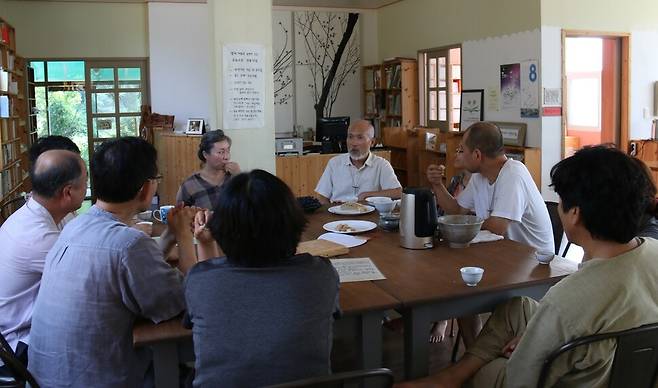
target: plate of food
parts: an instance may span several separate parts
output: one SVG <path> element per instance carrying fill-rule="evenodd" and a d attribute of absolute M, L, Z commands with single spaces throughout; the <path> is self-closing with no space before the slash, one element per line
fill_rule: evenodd
<path fill-rule="evenodd" d="M 365 205 L 360 204 L 356 202 L 346 202 L 342 204 L 330 207 L 328 211 L 334 214 L 343 215 L 353 215 L 366 214 L 371 212 L 375 209 L 373 206 Z"/>
<path fill-rule="evenodd" d="M 360 233 L 372 230 L 378 226 L 374 223 L 369 221 L 353 220 L 341 220 L 339 221 L 334 221 L 323 225 L 324 229 L 330 232 L 345 234 L 356 233 Z"/>

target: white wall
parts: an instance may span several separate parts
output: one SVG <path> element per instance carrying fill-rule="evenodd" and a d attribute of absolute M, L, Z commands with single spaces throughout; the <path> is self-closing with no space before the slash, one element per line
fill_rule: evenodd
<path fill-rule="evenodd" d="M 175 115 L 175 128 L 182 131 L 186 126 L 188 118 L 202 118 L 209 123 L 211 129 L 217 129 L 213 86 L 210 16 L 209 6 L 204 4 L 156 3 L 150 2 L 148 6 L 149 26 L 149 45 L 151 100 L 152 109 L 155 113 Z"/>
<path fill-rule="evenodd" d="M 209 0 L 210 13 L 213 21 L 211 40 L 213 48 L 209 55 L 213 55 L 213 77 L 216 100 L 216 123 L 223 123 L 222 76 L 223 44 L 241 43 L 258 44 L 264 46 L 265 69 L 272 69 L 272 11 L 271 0 Z M 228 135 L 233 139 L 232 156 L 245 170 L 260 168 L 275 173 L 275 165 L 273 79 L 271 71 L 265 71 L 264 78 L 265 90 L 264 119 L 264 127 L 234 130 L 227 131 Z"/>
<path fill-rule="evenodd" d="M 658 112 L 654 112 L 654 82 L 658 81 L 658 27 L 657 29 L 648 31 L 633 31 L 631 38 L 631 88 L 630 133 L 631 139 L 646 139 L 651 137 L 651 121 L 654 116 L 658 116 Z M 644 116 L 644 110 L 648 110 L 649 117 Z"/>
<path fill-rule="evenodd" d="M 16 28 L 18 53 L 28 58 L 144 58 L 148 56 L 147 6 L 143 3 L 98 3 L 35 1 L 16 0 L 2 2 L 2 16 Z"/>
<path fill-rule="evenodd" d="M 466 41 L 462 43 L 462 54 L 464 89 L 485 89 L 484 118 L 488 121 L 520 122 L 527 123 L 526 146 L 535 147 L 541 147 L 540 118 L 521 118 L 520 109 L 508 110 L 503 110 L 501 106 L 498 111 L 488 109 L 488 103 L 486 93 L 487 88 L 494 88 L 500 92 L 500 65 L 516 63 L 528 60 L 539 60 L 540 52 L 540 30 L 535 30 L 472 41 Z M 503 97 L 499 96 L 499 100 L 501 103 Z"/>
<path fill-rule="evenodd" d="M 284 36 L 281 32 L 278 22 L 291 24 L 294 12 L 314 11 L 321 12 L 359 12 L 359 21 L 353 33 L 353 38 L 358 40 L 361 53 L 361 66 L 378 63 L 379 59 L 378 48 L 378 20 L 376 11 L 322 8 L 280 7 L 273 7 L 273 47 L 276 55 L 284 43 Z M 314 101 L 312 91 L 307 85 L 313 81 L 307 66 L 297 64 L 291 73 L 295 80 L 292 91 L 294 96 L 287 105 L 275 105 L 276 125 L 276 132 L 291 132 L 293 125 L 301 125 L 304 129 L 315 126 L 315 112 L 313 108 Z M 340 95 L 333 107 L 332 116 L 350 116 L 352 121 L 362 118 L 363 113 L 361 83 L 361 72 L 360 67 L 356 73 L 348 79 L 345 85 L 341 87 Z M 292 38 L 296 52 L 295 63 L 305 57 L 303 41 L 299 35 L 295 34 Z"/>

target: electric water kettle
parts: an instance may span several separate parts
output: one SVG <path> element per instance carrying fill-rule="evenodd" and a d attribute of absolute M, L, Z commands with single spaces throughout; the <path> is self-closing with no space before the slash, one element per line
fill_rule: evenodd
<path fill-rule="evenodd" d="M 401 203 L 399 228 L 400 234 L 400 245 L 405 248 L 412 249 L 428 249 L 433 248 L 433 243 L 434 235 L 437 225 L 437 209 L 434 195 L 431 190 L 424 188 L 404 188 Z"/>

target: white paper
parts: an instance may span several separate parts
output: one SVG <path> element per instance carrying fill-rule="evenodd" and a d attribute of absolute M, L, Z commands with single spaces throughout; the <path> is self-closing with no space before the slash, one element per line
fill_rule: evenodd
<path fill-rule="evenodd" d="M 223 46 L 223 125 L 224 129 L 260 128 L 264 127 L 264 105 L 265 99 L 264 86 L 264 71 L 265 64 L 264 49 L 263 45 L 247 44 L 228 44 Z"/>
<path fill-rule="evenodd" d="M 562 103 L 561 98 L 561 88 L 544 88 L 543 99 L 544 99 L 543 104 L 544 106 L 553 107 L 561 107 Z"/>
<path fill-rule="evenodd" d="M 487 110 L 493 112 L 499 112 L 499 91 L 498 87 L 494 86 L 489 86 L 486 90 L 486 94 L 485 99 L 487 102 Z"/>
<path fill-rule="evenodd" d="M 331 259 L 332 264 L 338 273 L 341 283 L 361 281 L 380 280 L 386 279 L 384 275 L 379 270 L 371 260 L 370 258 L 349 258 L 345 259 Z"/>
<path fill-rule="evenodd" d="M 521 62 L 521 117 L 530 117 L 534 118 L 539 117 L 539 81 L 537 61 L 533 60 Z"/>

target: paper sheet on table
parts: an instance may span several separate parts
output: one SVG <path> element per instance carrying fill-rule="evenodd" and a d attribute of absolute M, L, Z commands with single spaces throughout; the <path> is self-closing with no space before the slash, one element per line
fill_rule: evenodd
<path fill-rule="evenodd" d="M 370 258 L 348 258 L 346 259 L 331 259 L 332 264 L 339 274 L 340 281 L 341 283 L 361 281 L 379 280 L 386 279 L 384 275 L 379 270 L 371 260 Z"/>
<path fill-rule="evenodd" d="M 471 242 L 471 243 L 475 243 L 486 242 L 502 240 L 504 237 L 493 233 L 487 230 L 480 230 L 476 236 Z"/>

